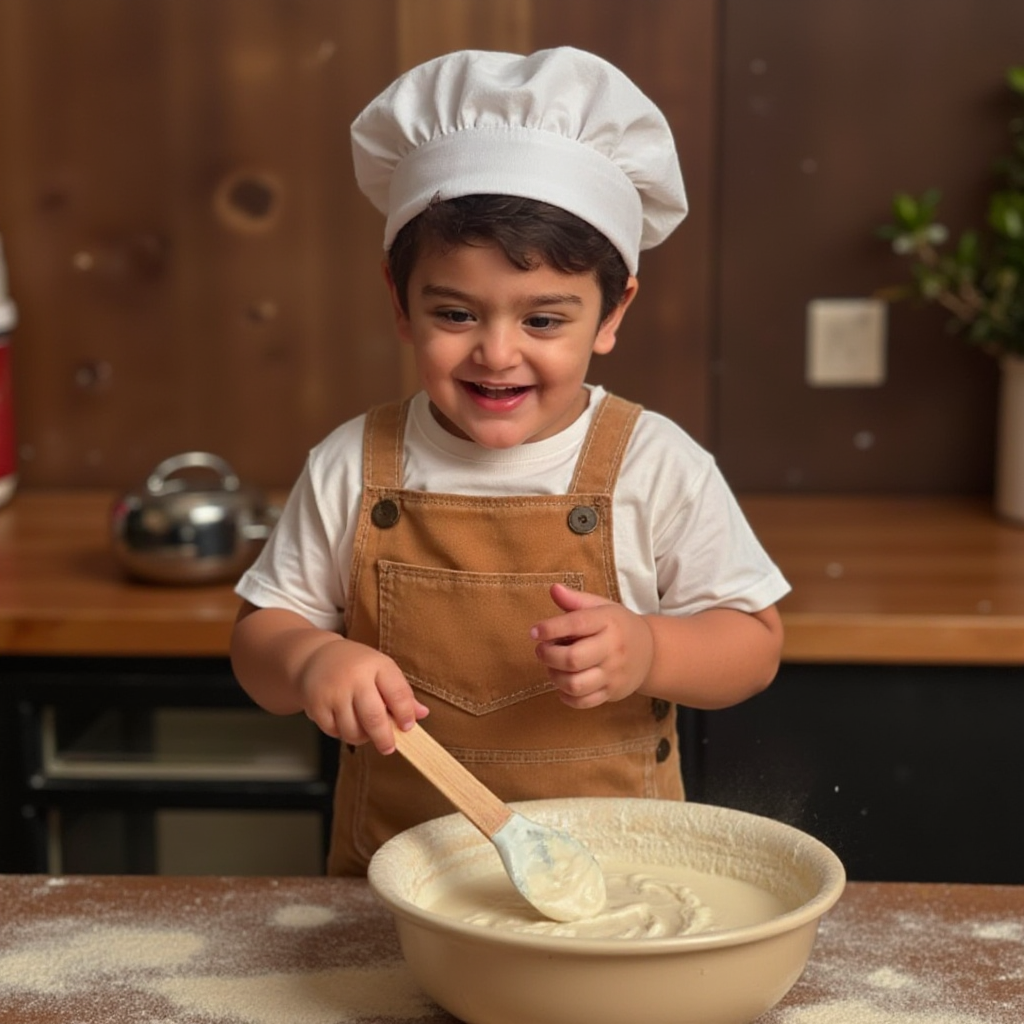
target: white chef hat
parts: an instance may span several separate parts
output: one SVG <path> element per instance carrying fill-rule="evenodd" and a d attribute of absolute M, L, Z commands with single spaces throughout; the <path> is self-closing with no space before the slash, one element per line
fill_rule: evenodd
<path fill-rule="evenodd" d="M 685 190 L 670 127 L 660 110 L 627 76 L 602 58 L 569 46 L 523 55 L 486 51 L 462 50 L 428 61 L 402 75 L 362 111 L 351 128 L 355 173 L 360 188 L 387 217 L 384 246 L 388 250 L 400 228 L 425 209 L 435 197 L 445 200 L 472 194 L 500 194 L 530 198 L 561 207 L 600 230 L 620 252 L 631 273 L 636 273 L 640 251 L 661 243 L 687 214 Z"/>

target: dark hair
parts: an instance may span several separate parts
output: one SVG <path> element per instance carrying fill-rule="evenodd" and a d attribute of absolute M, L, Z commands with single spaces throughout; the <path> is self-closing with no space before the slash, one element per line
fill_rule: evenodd
<path fill-rule="evenodd" d="M 600 317 L 602 321 L 622 301 L 630 274 L 619 252 L 603 234 L 583 220 L 559 207 L 531 199 L 502 195 L 479 194 L 444 200 L 436 199 L 424 210 L 400 229 L 388 252 L 388 266 L 403 308 L 408 313 L 408 285 L 417 257 L 428 246 L 445 253 L 459 246 L 496 244 L 515 267 L 525 271 L 545 264 L 565 273 L 594 273 L 602 298 Z"/>

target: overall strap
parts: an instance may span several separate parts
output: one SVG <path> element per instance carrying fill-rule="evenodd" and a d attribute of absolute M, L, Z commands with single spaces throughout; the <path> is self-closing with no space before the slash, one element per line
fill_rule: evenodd
<path fill-rule="evenodd" d="M 364 430 L 363 453 L 363 487 L 374 486 L 389 489 L 401 489 L 403 477 L 403 443 L 405 426 L 410 399 L 374 407 L 367 413 Z"/>
<path fill-rule="evenodd" d="M 624 454 L 636 422 L 642 410 L 642 406 L 610 394 L 605 397 L 596 411 L 580 452 L 569 493 L 594 493 L 609 494 L 613 492 Z"/>

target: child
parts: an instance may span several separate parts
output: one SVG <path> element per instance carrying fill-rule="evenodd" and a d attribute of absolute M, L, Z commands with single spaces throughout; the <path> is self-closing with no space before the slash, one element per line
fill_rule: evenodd
<path fill-rule="evenodd" d="M 232 638 L 232 667 L 254 701 L 275 714 L 304 713 L 343 745 L 328 871 L 361 874 L 380 843 L 404 828 L 452 809 L 394 750 L 394 728 L 409 729 L 418 720 L 504 800 L 579 795 L 683 798 L 673 705 L 713 708 L 735 704 L 767 686 L 777 672 L 783 635 L 775 603 L 789 587 L 760 547 L 710 456 L 669 420 L 584 383 L 591 355 L 608 353 L 637 288 L 638 252 L 661 242 L 686 214 L 685 192 L 669 127 L 658 109 L 618 70 L 591 54 L 562 47 L 528 56 L 472 51 L 453 53 L 412 69 L 369 105 L 351 126 L 357 180 L 385 215 L 386 276 L 399 336 L 414 352 L 422 392 L 344 424 L 313 450 L 271 539 L 237 588 L 244 601 Z"/>

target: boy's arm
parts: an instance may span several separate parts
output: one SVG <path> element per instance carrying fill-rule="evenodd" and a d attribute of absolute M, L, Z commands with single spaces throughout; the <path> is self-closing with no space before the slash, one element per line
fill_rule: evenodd
<path fill-rule="evenodd" d="M 551 595 L 564 613 L 537 624 L 532 631 L 538 658 L 547 666 L 551 682 L 561 690 L 563 700 L 571 706 L 584 709 L 640 692 L 694 708 L 711 709 L 735 705 L 767 687 L 775 676 L 780 662 L 783 632 L 780 618 L 774 606 L 753 614 L 721 607 L 687 616 L 640 615 L 606 599 L 555 585 Z"/>
<path fill-rule="evenodd" d="M 764 690 L 775 677 L 780 663 L 783 635 L 781 619 L 775 605 L 755 614 L 731 609 L 712 609 L 687 617 L 652 615 L 643 617 L 652 634 L 654 649 L 651 667 L 639 691 L 694 708 L 709 710 L 734 705 Z"/>
<path fill-rule="evenodd" d="M 368 646 L 351 641 L 333 632 L 316 628 L 303 617 L 286 609 L 257 608 L 246 601 L 240 610 L 232 634 L 230 655 L 233 670 L 241 686 L 257 704 L 274 714 L 304 713 L 327 734 L 357 745 L 371 740 L 382 754 L 394 750 L 392 718 L 404 730 L 426 714 L 426 708 L 417 701 L 403 673 L 392 659 Z"/>

